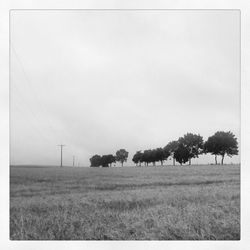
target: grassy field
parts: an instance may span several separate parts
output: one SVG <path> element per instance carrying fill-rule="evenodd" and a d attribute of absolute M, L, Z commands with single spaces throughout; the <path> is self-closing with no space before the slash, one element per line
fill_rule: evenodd
<path fill-rule="evenodd" d="M 227 165 L 225 166 L 185 166 L 113 168 L 73 168 L 67 167 L 63 168 L 35 167 L 10 167 L 10 240 L 17 240 L 143 240 L 240 240 L 240 165 Z"/>

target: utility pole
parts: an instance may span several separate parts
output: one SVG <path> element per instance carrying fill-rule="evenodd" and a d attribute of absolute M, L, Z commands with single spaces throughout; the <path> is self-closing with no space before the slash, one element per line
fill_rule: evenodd
<path fill-rule="evenodd" d="M 75 164 L 75 156 L 73 154 L 73 168 Z"/>
<path fill-rule="evenodd" d="M 57 145 L 61 147 L 61 168 L 62 166 L 62 150 L 63 146 L 67 146 L 65 145 L 59 144 L 61 145 Z"/>

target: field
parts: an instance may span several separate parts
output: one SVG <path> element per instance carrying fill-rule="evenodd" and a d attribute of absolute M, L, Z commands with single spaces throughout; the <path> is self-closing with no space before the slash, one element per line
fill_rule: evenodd
<path fill-rule="evenodd" d="M 206 166 L 124 167 L 109 168 L 35 167 L 22 166 L 10 167 L 10 240 L 16 240 L 240 240 L 240 165 Z"/>

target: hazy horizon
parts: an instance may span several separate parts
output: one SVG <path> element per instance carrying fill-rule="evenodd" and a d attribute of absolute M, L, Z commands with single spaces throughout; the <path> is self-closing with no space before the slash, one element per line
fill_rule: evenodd
<path fill-rule="evenodd" d="M 159 11 L 48 11 L 37 11 L 13 10 L 10 15 L 10 154 L 10 165 L 34 164 L 41 165 L 60 165 L 60 149 L 57 145 L 64 144 L 64 165 L 72 165 L 72 156 L 76 155 L 76 165 L 90 166 L 89 158 L 95 154 L 115 154 L 118 149 L 125 148 L 129 153 L 129 159 L 125 166 L 133 165 L 131 159 L 136 151 L 164 147 L 169 141 L 176 140 L 188 132 L 202 135 L 204 140 L 218 131 L 231 131 L 236 135 L 240 147 L 240 12 L 236 10 L 226 11 L 199 10 Z M 204 155 L 191 161 L 195 164 L 214 163 L 214 156 Z M 240 155 L 225 159 L 225 163 L 240 163 Z"/>

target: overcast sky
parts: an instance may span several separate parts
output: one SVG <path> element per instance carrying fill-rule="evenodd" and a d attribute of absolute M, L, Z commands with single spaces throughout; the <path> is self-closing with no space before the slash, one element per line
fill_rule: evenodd
<path fill-rule="evenodd" d="M 94 154 L 114 154 L 119 148 L 124 148 L 130 153 L 127 165 L 131 165 L 131 159 L 135 151 L 165 146 L 169 141 L 177 139 L 188 132 L 199 133 L 205 140 L 219 130 L 232 131 L 239 140 L 240 134 L 240 17 L 239 11 L 12 11 L 10 20 L 11 30 L 11 100 L 11 164 L 49 164 L 54 165 L 60 163 L 60 152 L 58 144 L 66 144 L 64 151 L 64 165 L 71 165 L 73 154 L 81 166 L 89 166 L 89 158 Z M 214 157 L 203 156 L 192 162 L 197 163 L 214 162 Z M 225 159 L 225 163 L 240 162 L 239 156 Z"/>

